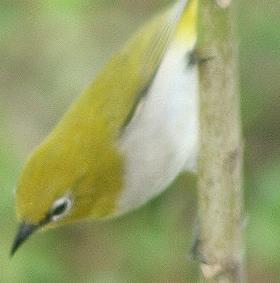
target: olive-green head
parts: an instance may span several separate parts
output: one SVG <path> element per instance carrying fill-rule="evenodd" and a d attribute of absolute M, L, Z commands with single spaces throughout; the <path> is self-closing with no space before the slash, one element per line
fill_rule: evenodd
<path fill-rule="evenodd" d="M 63 139 L 50 137 L 52 138 L 44 143 L 31 155 L 26 164 L 19 179 L 16 191 L 16 209 L 17 217 L 21 224 L 20 230 L 15 240 L 12 250 L 12 255 L 24 240 L 28 238 L 34 231 L 43 228 L 55 227 L 68 223 L 72 223 L 89 217 L 98 219 L 111 216 L 114 212 L 117 193 L 120 186 L 120 176 L 119 172 L 120 164 L 117 155 L 110 151 L 112 147 L 100 148 L 97 143 L 90 144 L 88 141 L 84 142 L 76 136 L 78 133 L 73 133 L 70 137 L 65 139 L 67 133 L 63 132 Z M 96 148 L 100 150 L 98 155 Z M 104 142 L 102 146 L 109 143 Z M 75 140 L 81 140 L 77 143 Z"/>
<path fill-rule="evenodd" d="M 70 219 L 72 220 L 77 218 L 86 216 L 90 209 L 86 200 L 93 198 L 94 190 L 90 189 L 85 190 L 84 186 L 87 179 L 87 165 L 76 157 L 72 156 L 71 152 L 63 153 L 65 145 L 60 148 L 51 147 L 47 144 L 40 147 L 35 151 L 29 159 L 24 167 L 18 182 L 16 193 L 16 210 L 19 221 L 35 224 L 39 223 L 47 217 L 53 225 L 58 225 Z M 74 166 L 75 162 L 79 162 L 80 165 Z M 77 204 L 79 208 L 79 214 L 77 211 Z M 81 211 L 81 206 L 84 209 Z"/>
<path fill-rule="evenodd" d="M 47 144 L 38 148 L 29 159 L 26 164 L 19 179 L 16 191 L 16 211 L 18 220 L 21 222 L 21 227 L 13 248 L 13 253 L 24 239 L 22 233 L 27 233 L 27 227 L 32 227 L 33 231 L 39 228 L 45 228 L 58 226 L 68 222 L 73 222 L 82 218 L 88 217 L 92 209 L 94 194 L 94 190 L 88 188 L 89 176 L 86 175 L 87 170 L 85 164 L 82 166 L 73 166 L 73 162 L 77 162 L 77 158 L 73 158 L 72 153 L 65 154 L 63 148 L 56 147 L 51 147 Z"/>

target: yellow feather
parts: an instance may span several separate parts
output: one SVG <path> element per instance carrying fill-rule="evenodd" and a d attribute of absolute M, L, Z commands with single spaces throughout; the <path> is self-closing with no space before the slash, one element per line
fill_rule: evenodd
<path fill-rule="evenodd" d="M 191 44 L 196 40 L 197 36 L 197 24 L 198 4 L 198 0 L 190 0 L 180 20 L 176 31 L 175 40 L 183 43 L 184 44 Z"/>

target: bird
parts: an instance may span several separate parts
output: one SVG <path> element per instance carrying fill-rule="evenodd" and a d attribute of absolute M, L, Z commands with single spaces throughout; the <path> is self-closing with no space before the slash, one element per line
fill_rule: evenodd
<path fill-rule="evenodd" d="M 52 228 L 86 219 L 98 220 L 114 218 L 139 208 L 165 190 L 182 171 L 195 171 L 196 165 L 198 142 L 198 69 L 193 57 L 197 39 L 197 20 L 198 0 L 179 0 L 163 10 L 142 26 L 108 62 L 93 80 L 82 94 L 78 96 L 51 132 L 31 154 L 25 163 L 18 179 L 15 197 L 16 214 L 20 225 L 11 249 L 11 256 L 37 230 Z"/>

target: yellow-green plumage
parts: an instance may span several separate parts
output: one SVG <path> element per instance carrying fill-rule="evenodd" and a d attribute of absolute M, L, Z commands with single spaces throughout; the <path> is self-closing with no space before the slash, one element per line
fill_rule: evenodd
<path fill-rule="evenodd" d="M 196 36 L 196 12 L 197 0 L 192 0 L 186 5 L 187 1 L 180 1 L 178 7 L 166 10 L 143 27 L 127 44 L 120 52 L 115 55 L 84 93 L 77 99 L 45 141 L 37 148 L 27 161 L 18 184 L 16 196 L 17 215 L 20 221 L 32 224 L 40 223 L 49 212 L 54 202 L 66 194 L 71 194 L 73 199 L 73 206 L 70 212 L 64 219 L 50 223 L 48 227 L 89 217 L 100 218 L 112 215 L 117 208 L 116 201 L 123 189 L 124 167 L 124 158 L 116 146 L 123 130 L 129 122 L 137 108 L 138 103 L 152 80 L 171 41 L 175 40 L 180 44 L 194 43 Z"/>

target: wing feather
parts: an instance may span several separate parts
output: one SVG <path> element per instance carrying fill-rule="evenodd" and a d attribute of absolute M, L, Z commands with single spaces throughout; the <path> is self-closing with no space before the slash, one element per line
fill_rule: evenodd
<path fill-rule="evenodd" d="M 98 121 L 94 122 L 102 127 L 105 127 L 114 135 L 119 135 L 121 129 L 127 125 L 133 117 L 138 105 L 145 96 L 149 87 L 152 83 L 162 60 L 171 40 L 174 35 L 177 25 L 186 7 L 188 0 L 180 0 L 177 4 L 159 14 L 150 22 L 142 27 L 130 41 L 126 44 L 124 48 L 111 59 L 87 90 L 85 96 L 81 100 L 87 99 L 85 103 L 92 106 L 92 112 Z"/>
<path fill-rule="evenodd" d="M 137 109 L 140 102 L 146 95 L 154 79 L 159 67 L 162 60 L 174 35 L 177 25 L 186 6 L 187 2 L 186 0 L 182 0 L 184 1 L 179 1 L 177 5 L 170 10 L 170 9 L 161 16 L 163 20 L 158 20 L 159 25 L 156 30 L 154 35 L 151 40 L 150 45 L 146 52 L 144 56 L 142 70 L 140 74 L 143 80 L 143 84 L 140 86 L 139 91 L 136 96 L 134 103 L 123 125 L 123 129 L 127 126 L 133 117 Z"/>

